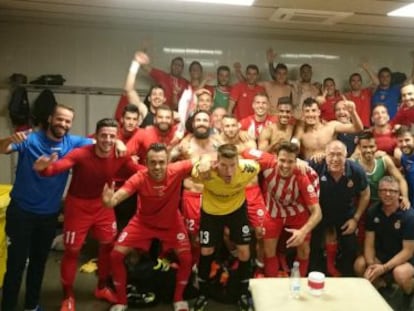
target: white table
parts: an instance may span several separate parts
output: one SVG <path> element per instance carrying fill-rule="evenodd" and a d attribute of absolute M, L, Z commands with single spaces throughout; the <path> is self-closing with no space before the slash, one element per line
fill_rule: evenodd
<path fill-rule="evenodd" d="M 365 311 L 369 310 L 380 311 L 392 311 L 392 309 L 372 285 L 369 281 L 363 278 L 326 278 L 324 293 L 319 297 L 312 296 L 309 292 L 306 278 L 301 278 L 301 294 L 300 298 L 296 299 L 290 296 L 289 286 L 290 282 L 290 278 L 262 278 L 258 279 L 251 279 L 249 283 L 250 290 L 252 293 L 255 311 L 305 311 L 309 311 L 313 310 L 320 311 Z"/>

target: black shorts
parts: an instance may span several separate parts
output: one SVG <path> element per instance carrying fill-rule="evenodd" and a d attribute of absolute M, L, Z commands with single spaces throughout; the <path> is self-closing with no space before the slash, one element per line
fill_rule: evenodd
<path fill-rule="evenodd" d="M 229 214 L 225 215 L 212 215 L 201 210 L 200 227 L 200 241 L 201 247 L 213 247 L 218 245 L 218 243 L 222 241 L 224 228 L 225 226 L 229 228 L 230 232 L 230 238 L 236 245 L 245 245 L 251 243 L 251 233 L 250 231 L 247 213 L 247 206 L 245 201 L 240 208 Z"/>

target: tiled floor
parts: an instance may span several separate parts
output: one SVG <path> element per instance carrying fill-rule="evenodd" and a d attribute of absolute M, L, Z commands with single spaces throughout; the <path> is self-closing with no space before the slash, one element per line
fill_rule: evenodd
<path fill-rule="evenodd" d="M 61 252 L 51 252 L 49 258 L 42 291 L 41 304 L 44 310 L 45 311 L 59 311 L 62 296 L 61 292 L 60 277 L 60 272 L 59 274 Z M 109 310 L 110 305 L 105 302 L 96 300 L 93 295 L 93 291 L 96 285 L 96 277 L 94 273 L 78 273 L 75 285 L 76 305 L 76 311 L 105 311 Z M 234 311 L 239 310 L 237 306 L 219 304 L 219 303 L 212 301 L 208 305 L 207 310 L 227 311 Z M 172 305 L 166 304 L 160 304 L 154 307 L 142 309 L 127 309 L 130 310 L 138 310 L 169 311 L 173 310 Z M 81 264 L 88 260 L 87 255 L 84 254 L 80 260 Z M 21 294 L 22 299 L 23 301 L 24 287 Z M 21 304 L 19 311 L 20 311 L 24 308 Z"/>

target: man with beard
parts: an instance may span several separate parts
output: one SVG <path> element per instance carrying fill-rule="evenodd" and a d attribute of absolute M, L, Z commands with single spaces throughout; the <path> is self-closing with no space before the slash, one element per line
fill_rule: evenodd
<path fill-rule="evenodd" d="M 302 106 L 304 125 L 297 127 L 294 137 L 300 141 L 301 151 L 302 156 L 304 159 L 319 158 L 324 156 L 326 145 L 330 142 L 335 139 L 338 133 L 357 133 L 363 130 L 363 126 L 361 120 L 356 112 L 354 103 L 345 99 L 346 108 L 349 112 L 352 123 L 345 124 L 335 120 L 323 123 L 320 118 L 321 112 L 318 102 L 312 98 L 307 98 Z"/>
<path fill-rule="evenodd" d="M 121 169 L 127 169 L 130 176 L 137 171 L 137 167 L 130 157 L 115 158 L 115 145 L 117 137 L 118 125 L 114 119 L 103 119 L 97 122 L 95 134 L 96 144 L 74 150 L 58 161 L 56 152 L 49 156 L 40 156 L 33 166 L 34 170 L 38 171 L 41 176 L 55 176 L 72 169 L 72 177 L 65 202 L 63 237 L 65 248 L 61 263 L 61 278 L 64 296 L 60 311 L 75 311 L 75 303 L 73 287 L 77 268 L 77 260 L 89 230 L 93 231 L 93 236 L 99 241 L 98 270 L 98 284 L 94 295 L 99 299 L 104 299 L 112 303 L 116 302 L 116 297 L 107 284 L 110 274 L 110 265 L 109 258 L 116 232 L 115 216 L 113 210 L 108 210 L 102 206 L 101 194 L 105 183 L 112 183 L 115 175 Z"/>
<path fill-rule="evenodd" d="M 179 142 L 176 138 L 175 133 L 176 132 L 175 127 L 173 124 L 173 111 L 169 107 L 165 105 L 161 105 L 156 111 L 155 117 L 155 121 L 154 125 L 146 128 L 142 131 L 137 132 L 128 142 L 127 145 L 128 152 L 131 154 L 139 154 L 139 161 L 141 164 L 145 164 L 145 156 L 148 149 L 151 144 L 156 143 L 162 143 L 166 145 L 169 150 L 173 147 L 173 145 Z"/>
<path fill-rule="evenodd" d="M 411 203 L 414 202 L 414 137 L 413 128 L 409 128 L 403 125 L 397 132 L 398 146 L 402 153 L 400 159 L 399 159 L 402 167 L 405 178 L 407 181 L 409 189 L 409 198 Z"/>
<path fill-rule="evenodd" d="M 270 126 L 276 122 L 276 116 L 269 116 L 269 100 L 268 96 L 264 93 L 259 93 L 254 97 L 252 106 L 254 111 L 254 114 L 247 117 L 241 120 L 240 119 L 241 130 L 247 131 L 250 137 L 256 141 L 258 140 L 260 134 L 265 128 Z"/>
<path fill-rule="evenodd" d="M 410 83 L 404 85 L 401 89 L 402 104 L 400 108 L 397 112 L 394 118 L 390 121 L 391 126 L 402 125 L 411 126 L 414 122 L 414 84 Z"/>
<path fill-rule="evenodd" d="M 358 137 L 358 146 L 360 151 L 361 157 L 360 159 L 356 159 L 356 162 L 360 164 L 367 174 L 371 194 L 370 199 L 370 207 L 380 202 L 378 194 L 378 186 L 380 179 L 387 175 L 392 176 L 399 184 L 399 188 L 401 193 L 400 202 L 402 208 L 406 209 L 411 206 L 409 198 L 409 194 L 407 182 L 399 170 L 390 156 L 386 155 L 379 157 L 376 156 L 377 147 L 375 139 L 372 134 L 373 133 L 367 131 L 362 133 Z"/>
<path fill-rule="evenodd" d="M 65 188 L 68 172 L 49 178 L 40 177 L 32 168 L 35 161 L 40 155 L 50 155 L 56 151 L 58 158 L 63 157 L 73 149 L 85 145 L 91 144 L 93 140 L 68 134 L 74 118 L 74 109 L 58 103 L 48 121 L 49 125 L 47 130 L 41 130 L 30 133 L 17 133 L 11 137 L 0 140 L 0 153 L 19 152 L 19 158 L 16 171 L 16 177 L 11 195 L 11 201 L 7 209 L 6 218 L 6 233 L 9 240 L 7 266 L 2 292 L 1 311 L 16 311 L 18 296 L 24 270 L 29 259 L 26 280 L 25 310 L 40 310 L 38 303 L 45 266 L 50 248 L 56 232 L 57 218 L 61 205 L 61 199 Z"/>
<path fill-rule="evenodd" d="M 295 127 L 295 121 L 292 117 L 293 112 L 293 107 L 290 98 L 280 98 L 277 107 L 277 118 L 276 122 L 264 128 L 259 137 L 258 144 L 258 149 L 268 152 L 274 152 L 277 148 L 280 143 L 284 141 L 290 141 Z"/>
<path fill-rule="evenodd" d="M 212 108 L 213 110 L 218 107 L 221 107 L 227 110 L 228 106 L 231 87 L 229 86 L 230 78 L 230 67 L 222 65 L 217 68 L 217 86 L 205 86 L 211 93 L 214 99 L 214 103 Z"/>
<path fill-rule="evenodd" d="M 115 145 L 117 137 L 118 125 L 114 119 L 103 119 L 97 122 L 95 134 L 96 144 L 76 149 L 57 161 L 57 154 L 53 153 L 50 157 L 46 156 L 39 157 L 33 165 L 33 169 L 39 172 L 41 176 L 55 176 L 72 169 L 72 177 L 65 201 L 65 218 L 63 230 L 65 249 L 62 259 L 61 268 L 61 279 L 65 298 L 62 303 L 60 311 L 75 311 L 75 304 L 73 288 L 77 267 L 77 260 L 89 230 L 92 230 L 95 237 L 100 243 L 98 259 L 98 285 L 95 291 L 95 296 L 100 299 L 104 299 L 114 303 L 115 298 L 107 283 L 110 274 L 109 257 L 116 232 L 115 216 L 113 210 L 106 209 L 102 206 L 101 193 L 105 183 L 112 183 L 115 175 L 121 168 L 128 169 L 130 176 L 137 171 L 137 167 L 129 157 L 116 158 L 115 151 Z"/>
<path fill-rule="evenodd" d="M 137 51 L 131 64 L 126 80 L 124 89 L 126 93 L 129 103 L 134 105 L 138 107 L 140 112 L 138 125 L 144 128 L 150 125 L 153 125 L 155 113 L 158 107 L 166 103 L 166 99 L 163 88 L 159 85 L 153 86 L 151 87 L 147 97 L 149 104 L 148 108 L 141 100 L 136 90 L 135 81 L 136 83 L 136 76 L 139 70 L 140 66 L 144 66 L 148 64 L 150 60 L 146 54 L 142 52 Z"/>
<path fill-rule="evenodd" d="M 207 111 L 199 110 L 193 115 L 191 124 L 192 130 L 192 134 L 187 135 L 171 152 L 172 158 L 179 158 L 180 160 L 197 158 L 203 155 L 209 155 L 212 159 L 216 159 L 216 152 L 219 142 L 214 136 L 210 136 L 210 116 Z M 181 207 L 192 246 L 192 251 L 193 265 L 198 263 L 200 249 L 199 246 L 199 225 L 203 185 L 194 180 L 191 176 L 184 180 L 183 185 L 184 189 L 182 194 Z"/>

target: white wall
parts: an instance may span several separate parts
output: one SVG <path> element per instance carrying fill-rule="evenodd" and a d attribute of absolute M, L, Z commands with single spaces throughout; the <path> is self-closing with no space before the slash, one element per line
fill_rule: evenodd
<path fill-rule="evenodd" d="M 364 44 L 329 43 L 310 41 L 292 41 L 264 38 L 247 37 L 202 33 L 184 33 L 153 31 L 141 31 L 137 29 L 113 27 L 102 28 L 39 24 L 0 24 L 0 81 L 6 82 L 8 76 L 16 72 L 24 73 L 32 80 L 42 74 L 63 74 L 66 79 L 65 85 L 111 87 L 122 87 L 127 69 L 134 51 L 141 46 L 144 41 L 150 44 L 149 52 L 155 66 L 168 70 L 170 59 L 177 55 L 183 56 L 187 64 L 196 59 L 206 63 L 205 72 L 214 72 L 218 64 L 232 65 L 234 61 L 239 61 L 244 65 L 255 63 L 262 69 L 262 79 L 268 79 L 265 51 L 269 47 L 273 47 L 278 54 L 312 54 L 331 55 L 337 57 L 332 59 L 304 56 L 293 58 L 279 58 L 280 62 L 285 62 L 291 70 L 291 76 L 295 77 L 299 65 L 306 62 L 313 66 L 314 80 L 320 80 L 328 76 L 335 78 L 339 86 L 344 86 L 350 73 L 357 71 L 361 72 L 358 66 L 362 58 L 367 58 L 375 70 L 384 65 L 396 71 L 411 72 L 411 61 L 408 49 L 400 46 L 396 47 Z M 57 94 L 58 100 L 75 107 L 77 114 L 72 133 L 83 134 L 87 131 L 85 124 L 89 124 L 89 130 L 93 130 L 95 122 L 103 117 L 112 115 L 117 102 L 117 96 L 90 96 L 91 115 L 85 116 L 85 99 L 84 95 L 64 94 Z M 6 136 L 10 131 L 9 124 L 6 116 L 8 92 L 0 89 L 0 137 Z M 10 182 L 11 178 L 9 157 L 1 155 L 0 160 L 0 183 Z M 222 54 L 202 55 L 164 52 L 164 48 L 171 48 L 222 51 Z M 139 79 L 140 87 L 147 87 L 152 82 L 142 74 Z M 35 98 L 36 94 L 31 92 L 30 97 Z"/>

